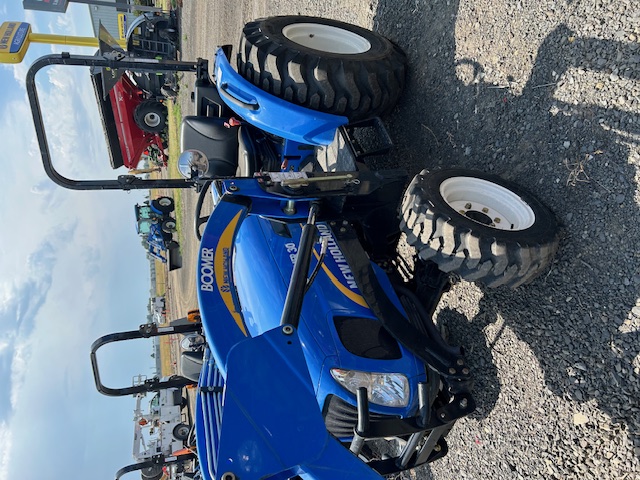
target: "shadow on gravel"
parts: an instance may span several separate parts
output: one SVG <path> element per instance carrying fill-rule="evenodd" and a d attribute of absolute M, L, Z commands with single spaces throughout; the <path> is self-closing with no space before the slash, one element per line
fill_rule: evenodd
<path fill-rule="evenodd" d="M 640 446 L 640 379 L 632 364 L 640 349 L 638 329 L 640 277 L 640 241 L 638 233 L 639 208 L 635 201 L 637 168 L 640 161 L 636 136 L 640 131 L 639 100 L 601 94 L 610 82 L 639 81 L 640 51 L 627 43 L 577 37 L 563 24 L 552 31 L 538 49 L 533 70 L 521 95 L 514 94 L 510 85 L 493 85 L 484 81 L 483 67 L 472 60 L 456 60 L 454 31 L 459 2 L 454 0 L 396 1 L 380 0 L 374 28 L 400 45 L 409 55 L 409 74 L 406 95 L 388 123 L 397 148 L 395 161 L 415 174 L 421 169 L 453 166 L 490 171 L 522 184 L 548 204 L 564 224 L 564 237 L 554 267 L 532 284 L 513 291 L 485 291 L 478 315 L 469 321 L 453 321 L 452 338 L 472 350 L 469 360 L 481 381 L 476 383 L 480 419 L 490 413 L 499 395 L 497 372 L 483 329 L 501 316 L 508 328 L 531 347 L 543 371 L 546 387 L 558 396 L 581 402 L 596 401 L 599 409 L 611 417 L 608 428 L 624 430 L 631 441 L 626 447 Z M 576 91 L 571 87 L 578 76 L 580 85 L 594 85 L 591 92 Z M 597 419 L 590 419 L 587 428 L 600 429 Z M 580 98 L 594 99 L 592 104 L 573 102 Z"/>

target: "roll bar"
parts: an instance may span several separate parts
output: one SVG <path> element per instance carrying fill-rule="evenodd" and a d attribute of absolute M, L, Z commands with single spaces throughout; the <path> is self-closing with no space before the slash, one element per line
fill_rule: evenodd
<path fill-rule="evenodd" d="M 72 55 L 68 53 L 45 55 L 36 60 L 30 68 L 26 77 L 26 87 L 31 109 L 38 142 L 45 171 L 54 182 L 63 187 L 74 190 L 120 190 L 174 188 L 189 188 L 196 187 L 201 183 L 197 180 L 183 179 L 144 179 L 131 175 L 120 175 L 117 179 L 89 180 L 75 180 L 67 178 L 58 172 L 53 166 L 44 125 L 35 81 L 35 77 L 38 71 L 47 66 L 60 65 L 82 66 L 95 68 L 122 69 L 131 71 L 174 72 L 193 72 L 199 74 L 208 70 L 208 60 L 199 59 L 195 62 L 187 62 L 141 58 L 122 58 L 114 53 L 101 56 Z"/>
<path fill-rule="evenodd" d="M 191 380 L 181 376 L 172 376 L 168 381 L 160 381 L 157 377 L 146 380 L 142 384 L 121 388 L 113 388 L 105 386 L 101 381 L 97 357 L 97 350 L 107 344 L 128 340 L 154 337 L 174 334 L 198 332 L 202 328 L 201 323 L 192 323 L 183 325 L 159 327 L 155 324 L 144 324 L 140 326 L 138 330 L 113 333 L 101 337 L 94 341 L 91 347 L 91 352 L 90 356 L 95 383 L 97 390 L 101 393 L 108 396 L 123 396 L 132 395 L 171 388 L 180 388 L 196 383 Z"/>

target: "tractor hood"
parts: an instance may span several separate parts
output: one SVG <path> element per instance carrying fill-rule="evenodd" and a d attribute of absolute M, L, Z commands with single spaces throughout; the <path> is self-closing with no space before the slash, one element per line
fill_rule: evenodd
<path fill-rule="evenodd" d="M 280 326 L 288 288 L 300 241 L 302 226 L 298 223 L 288 223 L 258 215 L 246 215 L 247 210 L 239 204 L 221 201 L 216 207 L 205 229 L 200 249 L 199 300 L 204 330 L 219 369 L 224 377 L 228 352 L 237 342 L 249 337 L 257 337 Z M 328 247 L 315 279 L 305 295 L 298 330 L 312 383 L 320 404 L 330 394 L 345 394 L 330 377 L 329 369 L 338 368 L 375 372 L 402 372 L 414 383 L 418 377 L 424 377 L 424 368 L 406 348 L 390 337 L 370 310 L 356 284 L 350 267 L 338 244 L 330 224 L 317 222 L 319 236 L 326 239 Z M 378 406 L 379 413 L 408 414 L 418 400 L 412 395 L 410 403 L 401 411 Z M 321 256 L 321 244 L 316 243 L 309 271 L 314 272 Z"/>
<path fill-rule="evenodd" d="M 251 336 L 256 336 L 279 325 L 301 235 L 301 224 L 288 224 L 251 215 L 242 225 L 235 243 L 233 277 L 246 325 Z M 338 355 L 331 327 L 334 315 L 365 316 L 369 315 L 367 306 L 356 285 L 351 271 L 334 238 L 329 225 L 321 223 L 317 225 L 321 236 L 328 238 L 328 251 L 315 280 L 305 297 L 300 325 L 300 333 L 303 339 L 310 340 L 307 336 L 314 338 L 323 356 Z M 320 244 L 316 243 L 310 270 L 315 268 L 320 257 Z"/>

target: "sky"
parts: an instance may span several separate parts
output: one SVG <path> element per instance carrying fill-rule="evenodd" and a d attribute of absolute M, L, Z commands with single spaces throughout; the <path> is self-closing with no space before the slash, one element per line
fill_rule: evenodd
<path fill-rule="evenodd" d="M 55 185 L 43 171 L 24 82 L 29 65 L 38 57 L 56 51 L 93 54 L 95 50 L 32 44 L 23 63 L 15 65 L 0 64 L 0 145 L 3 151 L 0 187 L 0 383 L 0 480 L 21 479 L 113 478 L 117 469 L 132 462 L 133 414 L 135 403 L 132 397 L 108 398 L 95 390 L 89 359 L 90 345 L 99 336 L 120 330 L 133 330 L 146 321 L 149 292 L 149 264 L 135 232 L 133 205 L 143 199 L 143 192 L 74 192 Z M 41 70 L 36 79 L 55 167 L 71 178 L 114 178 L 125 171 L 111 171 L 87 69 L 61 67 Z M 93 36 L 86 4 L 70 4 L 66 14 L 24 11 L 19 1 L 0 4 L 0 21 L 27 21 L 34 32 L 87 36 Z M 104 381 L 111 386 L 128 386 L 135 374 L 153 375 L 150 343 L 109 351 L 100 357 Z"/>

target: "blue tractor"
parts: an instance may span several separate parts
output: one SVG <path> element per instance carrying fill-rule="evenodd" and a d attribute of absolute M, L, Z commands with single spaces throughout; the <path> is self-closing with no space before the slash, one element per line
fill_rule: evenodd
<path fill-rule="evenodd" d="M 196 384 L 195 433 L 200 476 L 205 479 L 376 478 L 410 469 L 442 457 L 448 451 L 446 436 L 458 419 L 474 411 L 471 372 L 462 348 L 447 344 L 433 318 L 442 295 L 457 277 L 491 286 L 515 287 L 530 282 L 550 265 L 559 242 L 556 218 L 541 202 L 518 186 L 493 175 L 462 169 L 422 171 L 410 181 L 403 170 L 372 171 L 366 167 L 367 155 L 384 153 L 388 146 L 386 131 L 378 117 L 392 110 L 404 85 L 406 58 L 397 46 L 374 32 L 340 22 L 312 17 L 286 16 L 259 20 L 245 25 L 233 69 L 229 46 L 218 50 L 210 79 L 206 60 L 189 65 L 161 61 L 157 67 L 196 71 L 195 114 L 184 119 L 179 167 L 185 179 L 149 183 L 128 175 L 112 181 L 71 181 L 52 170 L 39 116 L 33 113 L 46 171 L 61 185 L 71 188 L 103 188 L 196 187 L 201 190 L 200 206 L 211 185 L 213 212 L 195 222 L 201 240 L 196 279 L 201 323 L 159 330 L 149 325 L 95 342 L 92 353 L 103 344 L 124 339 L 196 331 L 207 340 L 202 353 L 191 352 L 182 375 L 165 383 L 152 378 L 139 391 Z M 95 376 L 99 391 L 108 395 L 134 394 L 132 390 L 107 388 Z M 40 65 L 36 62 L 26 82 L 32 105 L 38 101 L 30 82 Z M 128 59 L 116 64 L 106 56 L 101 61 L 113 68 L 136 68 Z M 414 254 L 397 253 L 401 237 L 414 249 Z M 48 56 L 48 63 L 74 63 L 73 57 Z M 140 468 L 183 460 L 159 457 Z M 373 147 L 362 146 L 372 136 Z"/>
<path fill-rule="evenodd" d="M 168 265 L 171 271 L 181 266 L 178 253 L 179 243 L 172 238 L 176 230 L 176 221 L 171 215 L 175 208 L 172 197 L 162 196 L 156 199 L 135 205 L 134 209 L 136 221 L 136 232 L 145 239 L 148 247 L 147 252 L 150 256 Z"/>

